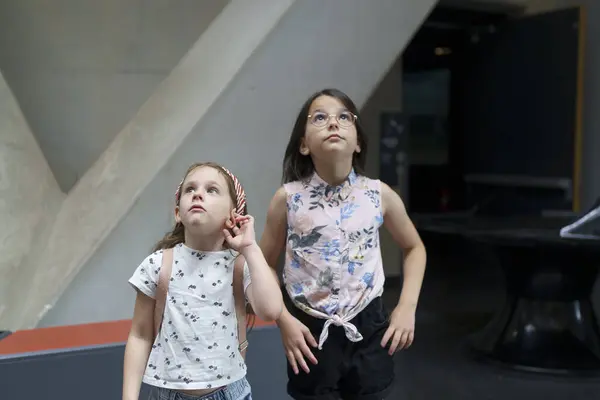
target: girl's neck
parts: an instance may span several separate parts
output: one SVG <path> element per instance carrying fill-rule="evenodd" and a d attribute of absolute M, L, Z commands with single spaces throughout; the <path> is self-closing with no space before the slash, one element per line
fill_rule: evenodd
<path fill-rule="evenodd" d="M 313 159 L 313 163 L 315 167 L 315 170 L 319 177 L 332 186 L 337 186 L 343 183 L 348 177 L 352 170 L 352 159 L 349 160 L 349 162 L 334 162 L 330 163 L 322 162 Z"/>
<path fill-rule="evenodd" d="M 206 236 L 198 237 L 198 235 L 193 235 L 187 232 L 186 231 L 184 244 L 188 247 L 194 250 L 205 252 L 216 252 L 224 250 L 224 238 L 222 234 L 217 235 L 213 236 Z"/>

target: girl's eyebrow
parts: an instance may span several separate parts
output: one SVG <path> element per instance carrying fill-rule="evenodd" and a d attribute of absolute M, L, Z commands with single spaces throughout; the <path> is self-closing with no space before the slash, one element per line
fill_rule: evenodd
<path fill-rule="evenodd" d="M 210 180 L 205 183 L 208 185 L 212 185 L 216 186 L 221 187 L 221 186 L 217 181 L 213 180 Z"/>
<path fill-rule="evenodd" d="M 209 180 L 204 182 L 205 185 L 210 185 L 217 186 L 220 188 L 221 186 L 217 181 L 213 180 Z M 187 188 L 192 186 L 196 186 L 196 182 L 194 181 L 189 181 L 184 184 L 184 188 Z"/>
<path fill-rule="evenodd" d="M 186 181 L 182 187 L 183 192 L 184 191 L 187 191 L 187 189 L 192 188 L 196 188 L 196 185 L 194 181 L 188 181 L 187 183 Z"/>
<path fill-rule="evenodd" d="M 328 114 L 328 112 L 321 108 L 317 108 L 313 110 L 312 113 L 308 113 L 310 114 L 318 112 L 320 112 Z M 338 109 L 338 112 L 342 112 L 349 111 L 347 108 L 341 107 L 343 108 Z"/>

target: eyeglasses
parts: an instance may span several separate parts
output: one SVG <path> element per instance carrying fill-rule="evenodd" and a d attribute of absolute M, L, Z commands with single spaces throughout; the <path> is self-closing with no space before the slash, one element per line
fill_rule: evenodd
<path fill-rule="evenodd" d="M 338 114 L 329 114 L 322 112 L 316 112 L 313 114 L 309 114 L 308 118 L 311 124 L 318 127 L 323 127 L 327 125 L 332 117 L 335 117 L 340 126 L 345 127 L 349 127 L 353 125 L 357 119 L 356 115 L 348 111 L 345 111 Z"/>

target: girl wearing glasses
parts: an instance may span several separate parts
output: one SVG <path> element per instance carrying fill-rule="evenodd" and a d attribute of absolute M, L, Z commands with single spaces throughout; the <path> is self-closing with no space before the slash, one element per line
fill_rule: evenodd
<path fill-rule="evenodd" d="M 285 248 L 285 264 L 283 274 L 284 295 L 286 306 L 278 321 L 288 361 L 288 393 L 295 399 L 382 399 L 391 392 L 394 378 L 393 354 L 398 350 L 409 347 L 413 340 L 416 309 L 426 264 L 425 248 L 398 195 L 388 185 L 362 175 L 366 157 L 367 139 L 361 126 L 357 108 L 348 96 L 336 89 L 326 89 L 313 94 L 303 105 L 295 123 L 283 162 L 283 187 L 278 190 L 271 202 L 260 246 L 269 264 L 274 267 L 281 252 Z M 404 281 L 399 301 L 391 313 L 386 312 L 381 297 L 385 280 L 379 241 L 379 228 L 383 223 L 404 252 Z"/>

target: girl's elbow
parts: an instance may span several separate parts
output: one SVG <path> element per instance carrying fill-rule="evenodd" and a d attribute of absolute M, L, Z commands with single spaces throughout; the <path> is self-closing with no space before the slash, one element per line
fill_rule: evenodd
<path fill-rule="evenodd" d="M 283 308 L 283 302 L 280 297 L 279 301 L 272 301 L 267 305 L 266 305 L 259 310 L 257 310 L 257 314 L 260 319 L 266 322 L 271 322 L 276 321 L 280 318 Z"/>
<path fill-rule="evenodd" d="M 404 253 L 419 252 L 425 254 L 426 254 L 426 250 L 425 246 L 423 242 L 419 240 L 419 241 L 411 245 L 404 248 L 403 249 Z"/>
<path fill-rule="evenodd" d="M 281 310 L 269 309 L 260 314 L 262 314 L 263 315 L 258 315 L 261 320 L 265 322 L 273 322 L 278 320 L 281 314 Z"/>
<path fill-rule="evenodd" d="M 424 258 L 428 257 L 427 256 L 427 251 L 425 246 L 423 242 L 420 242 L 419 248 L 422 253 Z"/>

